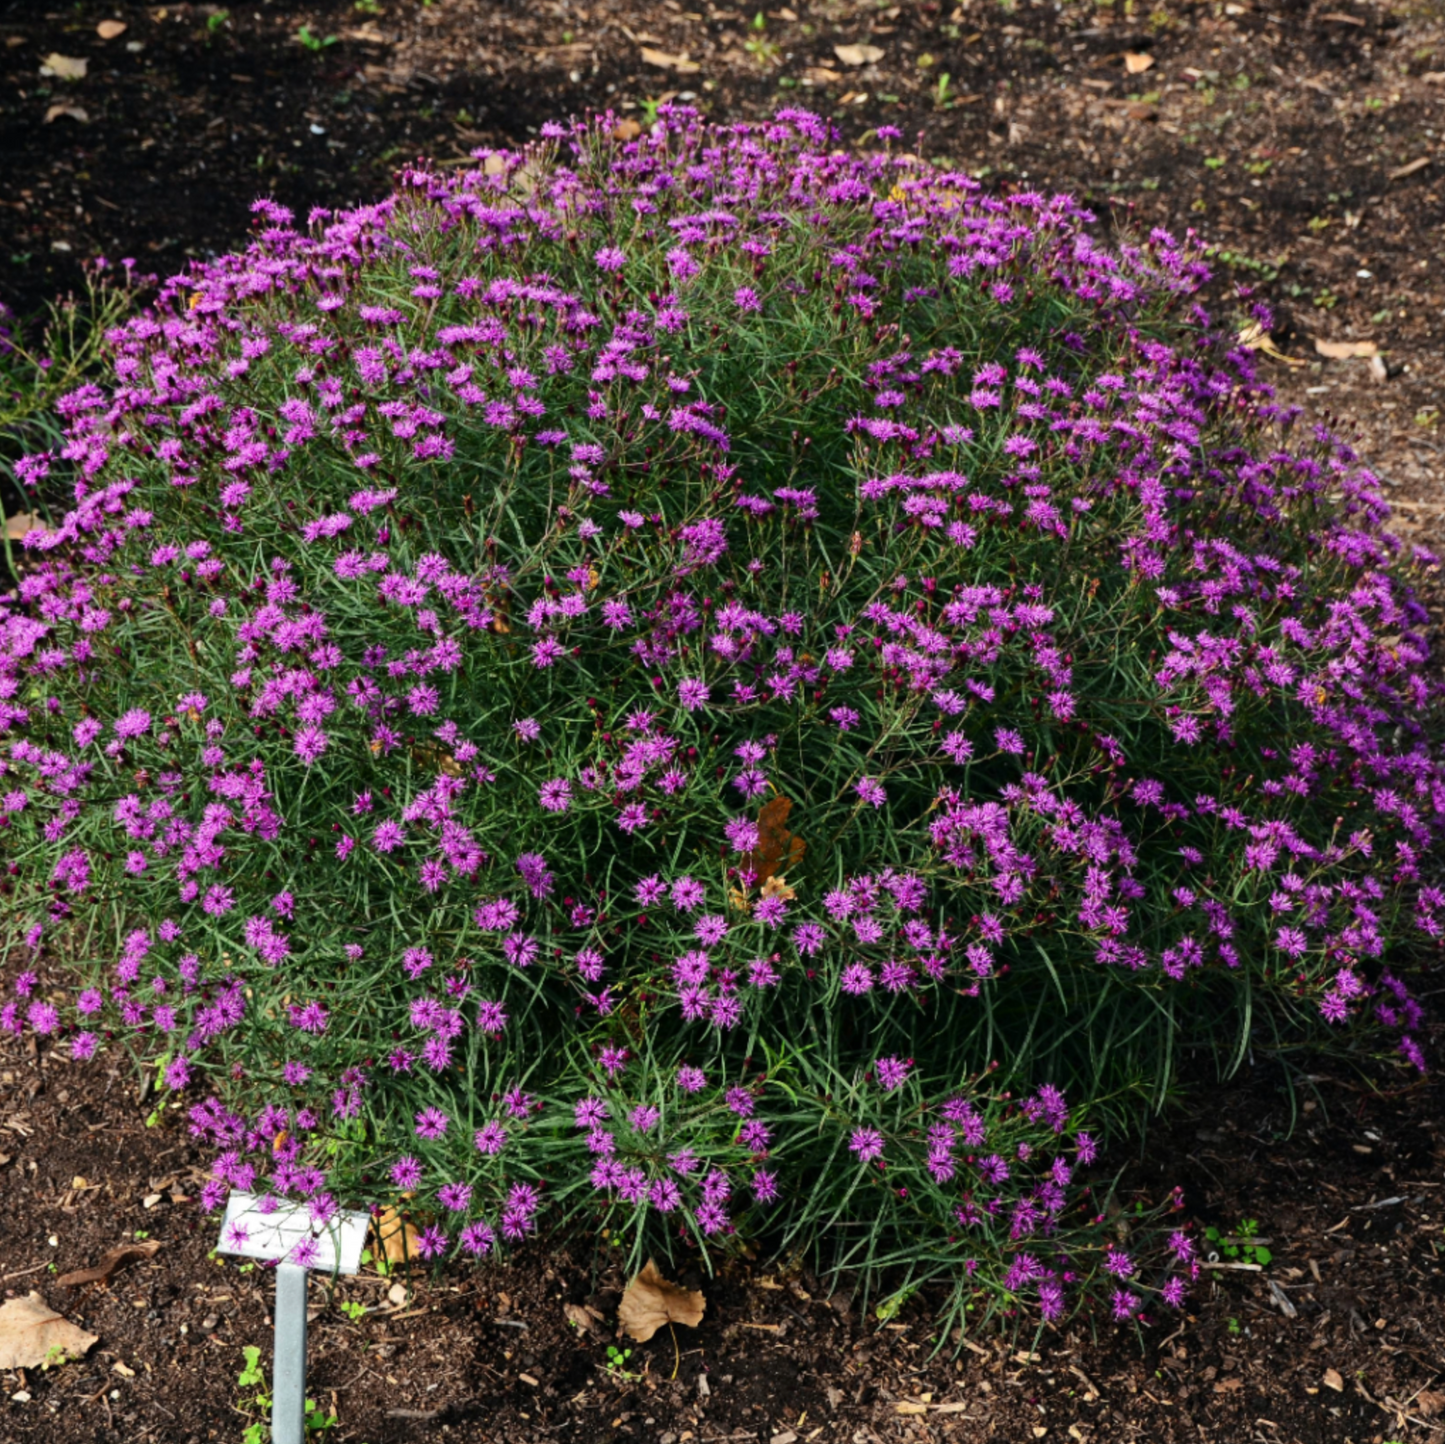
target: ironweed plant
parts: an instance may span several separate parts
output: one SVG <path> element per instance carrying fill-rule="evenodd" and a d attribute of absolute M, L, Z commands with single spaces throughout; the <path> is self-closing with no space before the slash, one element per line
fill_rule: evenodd
<path fill-rule="evenodd" d="M 1106 253 L 1066 196 L 985 197 L 968 177 L 887 153 L 853 158 L 806 112 L 721 130 L 668 106 L 652 134 L 622 145 L 607 124 L 548 127 L 538 145 L 447 175 L 408 170 L 390 200 L 297 228 L 267 201 L 254 245 L 168 282 L 154 309 L 112 332 L 113 378 L 65 397 L 65 446 L 21 463 L 28 486 L 74 485 L 64 523 L 28 539 L 35 566 L 0 615 L 7 946 L 48 952 L 79 980 L 63 1008 L 26 971 L 0 1019 L 82 1059 L 113 1043 L 153 1066 L 218 1152 L 208 1208 L 235 1187 L 307 1199 L 319 1225 L 343 1200 L 406 1201 L 425 1256 L 485 1255 L 551 1221 L 586 1223 L 628 1246 L 716 1255 L 753 1237 L 872 1274 L 956 1280 L 956 1307 L 1059 1313 L 1093 1297 L 1123 1320 L 1182 1300 L 1193 1265 L 1189 1236 L 1120 1228 L 1088 1183 L 1096 1143 L 1080 1121 L 1126 1122 L 1168 1088 L 1183 1050 L 1297 1044 L 1333 1026 L 1387 1027 L 1414 1064 L 1416 1006 L 1389 966 L 1439 930 L 1443 897 L 1417 877 L 1445 798 L 1425 737 L 1434 701 L 1410 573 L 1370 474 L 1325 431 L 1303 435 L 1191 300 L 1205 268 L 1167 233 Z"/>

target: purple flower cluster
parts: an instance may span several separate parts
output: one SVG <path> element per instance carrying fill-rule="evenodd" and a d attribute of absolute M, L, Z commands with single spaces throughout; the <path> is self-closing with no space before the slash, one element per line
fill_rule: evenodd
<path fill-rule="evenodd" d="M 70 504 L 0 613 L 0 846 L 6 944 L 74 981 L 74 1004 L 59 1008 L 26 971 L 0 1021 L 86 1058 L 114 1039 L 157 1061 L 218 1155 L 208 1205 L 234 1186 L 307 1199 L 409 1197 L 424 1256 L 481 1255 L 533 1232 L 546 1205 L 704 1252 L 784 1211 L 803 1232 L 866 1218 L 883 1246 L 952 1258 L 968 1288 L 1026 1295 L 1050 1318 L 1092 1290 L 1122 1317 L 1181 1299 L 1182 1278 L 1110 1253 L 1083 1190 L 1096 1143 L 1070 1126 L 1063 1098 L 1159 1086 L 1173 1051 L 1258 1024 L 1391 1029 L 1407 1062 L 1423 1067 L 1407 967 L 1445 934 L 1445 894 L 1420 878 L 1445 816 L 1445 778 L 1425 742 L 1437 701 L 1411 571 L 1434 561 L 1394 542 L 1374 478 L 1327 432 L 1304 434 L 1191 302 L 1205 269 L 1170 235 L 1105 252 L 1066 196 L 987 197 L 968 176 L 895 155 L 847 156 L 805 111 L 720 131 L 668 106 L 655 133 L 620 144 L 601 126 L 549 127 L 537 147 L 443 175 L 406 170 L 393 198 L 298 229 L 269 201 L 251 249 L 195 267 L 111 336 L 111 374 L 63 399 L 64 445 L 17 468 L 22 485 Z M 967 1090 L 997 1060 L 993 1091 Z"/>

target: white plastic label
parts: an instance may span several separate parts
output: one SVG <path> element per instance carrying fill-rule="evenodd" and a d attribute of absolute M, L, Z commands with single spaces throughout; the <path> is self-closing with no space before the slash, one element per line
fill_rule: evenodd
<path fill-rule="evenodd" d="M 357 1211 L 340 1211 L 324 1224 L 315 1224 L 307 1207 L 233 1191 L 229 1198 L 218 1244 L 218 1251 L 271 1262 L 284 1262 L 323 1272 L 353 1274 L 358 1271 L 370 1221 L 368 1213 Z"/>

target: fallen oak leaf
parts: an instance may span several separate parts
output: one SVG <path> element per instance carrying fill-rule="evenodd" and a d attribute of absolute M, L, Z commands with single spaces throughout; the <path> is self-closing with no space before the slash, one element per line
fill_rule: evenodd
<path fill-rule="evenodd" d="M 769 878 L 784 874 L 803 857 L 807 847 L 802 839 L 788 831 L 786 826 L 793 804 L 787 796 L 777 795 L 769 800 L 760 810 L 758 818 L 758 846 L 743 857 L 743 869 L 752 872 L 756 880 L 766 883 Z"/>
<path fill-rule="evenodd" d="M 700 1290 L 687 1290 L 662 1278 L 654 1259 L 649 1258 L 645 1266 L 626 1286 L 618 1311 L 619 1322 L 629 1337 L 638 1342 L 649 1341 L 662 1325 L 680 1323 L 694 1328 L 702 1321 L 706 1301 Z"/>
<path fill-rule="evenodd" d="M 833 49 L 835 55 L 843 64 L 856 67 L 874 63 L 883 58 L 885 53 L 882 48 L 871 44 L 855 44 L 835 45 Z"/>
<path fill-rule="evenodd" d="M 1378 346 L 1376 342 L 1368 340 L 1360 341 L 1329 341 L 1316 338 L 1313 343 L 1317 354 L 1328 359 L 1341 359 L 1368 358 L 1378 355 Z"/>
<path fill-rule="evenodd" d="M 120 1244 L 110 1249 L 95 1266 L 71 1272 L 59 1277 L 57 1281 L 61 1286 L 78 1287 L 91 1283 L 106 1282 L 120 1269 L 133 1262 L 151 1258 L 162 1246 L 160 1240 L 151 1240 Z"/>
<path fill-rule="evenodd" d="M 98 1341 L 98 1337 L 82 1330 L 48 1307 L 39 1293 L 32 1291 L 27 1297 L 8 1300 L 0 1309 L 0 1370 L 32 1368 L 80 1358 Z"/>

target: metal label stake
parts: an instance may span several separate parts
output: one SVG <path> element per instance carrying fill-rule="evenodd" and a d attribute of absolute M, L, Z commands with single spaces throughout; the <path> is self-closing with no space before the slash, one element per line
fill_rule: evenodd
<path fill-rule="evenodd" d="M 318 1269 L 334 1274 L 354 1274 L 358 1271 L 370 1221 L 367 1212 L 341 1211 L 325 1226 L 314 1225 L 306 1207 L 233 1192 L 228 1200 L 218 1251 L 276 1263 L 272 1431 L 273 1444 L 305 1444 L 307 1292 L 308 1269 Z"/>

